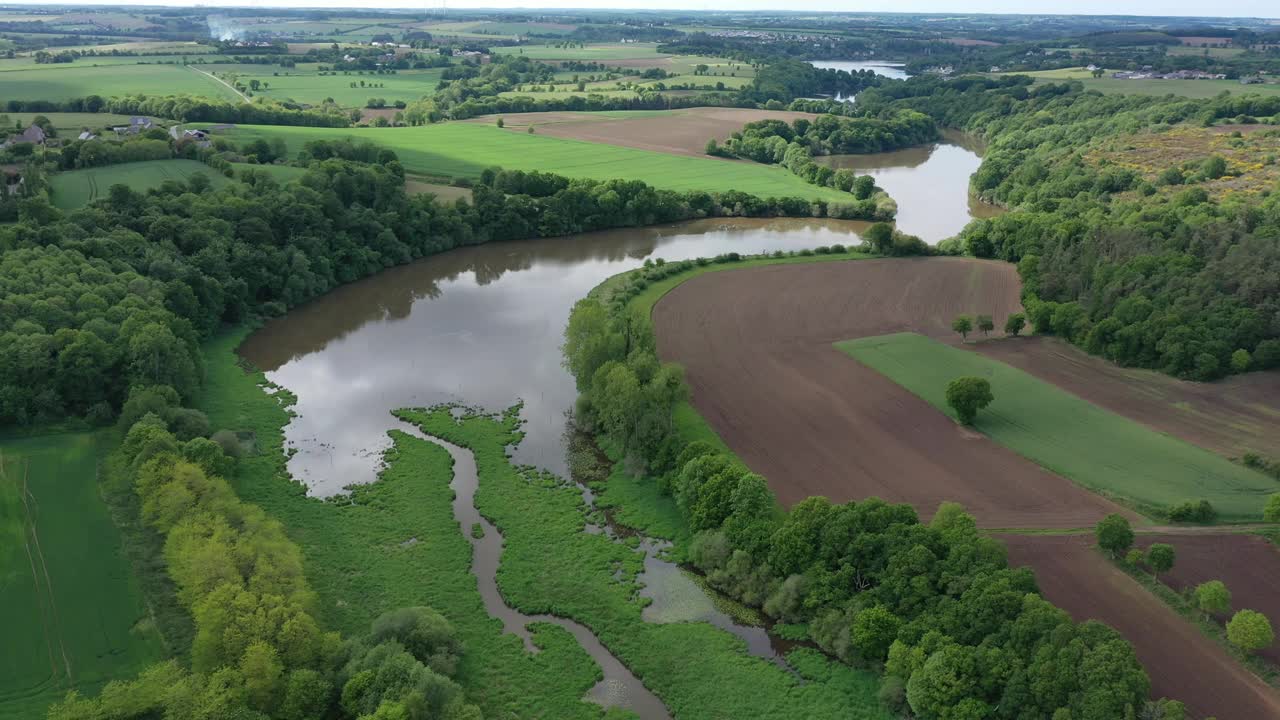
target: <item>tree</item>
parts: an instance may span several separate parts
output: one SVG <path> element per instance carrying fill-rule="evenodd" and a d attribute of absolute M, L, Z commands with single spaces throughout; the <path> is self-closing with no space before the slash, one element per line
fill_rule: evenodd
<path fill-rule="evenodd" d="M 500 117 L 499 117 L 496 122 L 496 126 L 499 128 L 503 128 L 504 126 L 504 119 Z"/>
<path fill-rule="evenodd" d="M 1225 613 L 1229 611 L 1231 602 L 1231 592 L 1221 580 L 1212 580 L 1199 584 L 1194 591 L 1194 597 L 1197 607 L 1208 616 L 1217 613 Z"/>
<path fill-rule="evenodd" d="M 971 425 L 974 421 L 979 410 L 988 406 L 994 399 L 989 382 L 985 379 L 974 377 L 961 377 L 950 382 L 946 389 L 946 397 L 948 405 L 955 411 L 962 424 Z"/>
<path fill-rule="evenodd" d="M 1102 77 L 1105 72 L 1104 68 L 1096 67 L 1092 70 L 1092 77 L 1096 79 Z"/>
<path fill-rule="evenodd" d="M 1264 520 L 1268 522 L 1280 522 L 1280 493 L 1276 493 L 1269 496 L 1264 509 Z"/>
<path fill-rule="evenodd" d="M 1249 369 L 1252 359 L 1250 353 L 1244 349 L 1238 349 L 1231 354 L 1230 363 L 1232 371 L 1236 373 L 1244 373 Z"/>
<path fill-rule="evenodd" d="M 988 315 L 977 315 L 977 327 L 986 337 L 990 331 L 994 330 L 994 322 L 992 316 Z"/>
<path fill-rule="evenodd" d="M 1008 316 L 1004 329 L 1006 333 L 1011 336 L 1017 337 L 1024 328 L 1026 324 L 1026 316 L 1022 313 L 1014 313 Z"/>
<path fill-rule="evenodd" d="M 1174 566 L 1176 555 L 1175 550 L 1172 545 L 1161 543 L 1156 543 L 1151 545 L 1147 552 L 1146 559 L 1152 570 L 1154 575 L 1170 570 Z"/>
<path fill-rule="evenodd" d="M 866 660 L 881 660 L 885 658 L 892 643 L 896 638 L 902 621 L 885 607 L 878 605 L 862 610 L 856 614 L 851 628 L 850 639 L 853 645 Z"/>
<path fill-rule="evenodd" d="M 887 223 L 880 222 L 873 225 L 864 233 L 864 237 L 871 246 L 873 251 L 878 254 L 888 254 L 892 247 L 893 237 L 893 228 Z"/>
<path fill-rule="evenodd" d="M 1226 625 L 1228 640 L 1246 653 L 1253 653 L 1268 647 L 1274 640 L 1274 633 L 1270 622 L 1266 616 L 1256 611 L 1244 609 L 1235 614 Z"/>
<path fill-rule="evenodd" d="M 268 642 L 256 641 L 248 646 L 240 662 L 240 670 L 244 677 L 251 704 L 257 709 L 264 712 L 271 710 L 276 703 L 282 688 L 283 667 L 276 651 Z"/>
<path fill-rule="evenodd" d="M 1124 516 L 1117 514 L 1110 514 L 1097 523 L 1095 533 L 1100 547 L 1109 553 L 1113 558 L 1118 557 L 1132 546 L 1134 539 L 1134 535 L 1129 522 Z"/>
<path fill-rule="evenodd" d="M 967 334 L 973 330 L 973 321 L 968 315 L 960 315 L 954 319 L 952 326 L 952 330 L 962 335 L 962 340 L 967 340 Z"/>

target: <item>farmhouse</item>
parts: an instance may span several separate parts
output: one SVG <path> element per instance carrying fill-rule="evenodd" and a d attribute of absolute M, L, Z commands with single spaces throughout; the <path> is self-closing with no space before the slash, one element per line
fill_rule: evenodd
<path fill-rule="evenodd" d="M 10 136 L 2 147 L 8 147 L 23 144 L 28 144 L 43 145 L 47 138 L 46 134 L 42 128 L 33 124 L 21 133 Z"/>
<path fill-rule="evenodd" d="M 111 129 L 118 134 L 136 134 L 152 128 L 156 125 L 150 118 L 142 116 L 132 116 L 128 125 L 115 126 Z"/>

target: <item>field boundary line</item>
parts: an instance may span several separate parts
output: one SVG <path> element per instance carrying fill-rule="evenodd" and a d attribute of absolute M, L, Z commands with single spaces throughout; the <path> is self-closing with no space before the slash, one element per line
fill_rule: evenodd
<path fill-rule="evenodd" d="M 197 68 L 189 64 L 184 66 L 191 70 L 207 77 L 228 88 L 245 102 L 250 102 L 250 98 L 230 84 L 213 74 Z"/>

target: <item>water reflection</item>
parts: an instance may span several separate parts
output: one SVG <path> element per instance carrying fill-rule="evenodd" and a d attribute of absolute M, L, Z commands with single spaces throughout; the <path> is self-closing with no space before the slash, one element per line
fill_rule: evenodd
<path fill-rule="evenodd" d="M 577 396 L 572 380 L 559 363 L 563 329 L 571 306 L 605 278 L 638 265 L 646 256 L 680 259 L 730 252 L 753 253 L 858 243 L 865 223 L 800 219 L 716 219 L 662 227 L 604 232 L 561 238 L 491 244 L 455 250 L 349 284 L 268 323 L 241 346 L 240 353 L 297 396 L 296 415 L 285 429 L 286 446 L 297 451 L 289 460 L 289 471 L 316 495 L 334 495 L 347 485 L 374 481 L 379 459 L 388 442 L 391 409 L 458 401 L 496 411 L 523 399 L 527 434 L 516 455 L 517 460 L 567 476 L 561 436 L 565 414 Z"/>
<path fill-rule="evenodd" d="M 904 64 L 885 61 L 854 61 L 832 60 L 814 60 L 809 63 L 814 67 L 820 69 L 832 69 L 853 72 L 865 70 L 871 70 L 876 74 L 888 78 L 898 80 L 905 80 L 911 76 L 906 72 Z"/>
<path fill-rule="evenodd" d="M 975 199 L 968 193 L 968 180 L 981 164 L 981 152 L 985 149 L 980 139 L 964 133 L 944 131 L 941 142 L 891 152 L 861 155 L 839 155 L 816 158 L 818 162 L 837 168 L 848 168 L 875 178 L 878 185 L 886 190 L 898 204 L 897 227 L 905 232 L 916 235 L 932 244 L 956 235 L 971 219 L 993 217 L 1003 210 Z"/>

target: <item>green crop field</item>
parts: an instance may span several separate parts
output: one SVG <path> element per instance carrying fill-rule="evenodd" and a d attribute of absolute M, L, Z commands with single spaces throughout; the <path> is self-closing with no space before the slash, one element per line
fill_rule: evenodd
<path fill-rule="evenodd" d="M 292 100 L 300 103 L 319 104 L 329 98 L 345 107 L 364 107 L 370 98 L 381 98 L 389 105 L 397 101 L 412 102 L 435 93 L 444 68 L 398 72 L 394 75 L 323 75 L 285 70 L 276 75 L 266 69 L 274 66 L 257 66 L 260 69 L 239 73 L 237 78 L 242 86 L 248 86 L 252 78 L 266 84 L 266 88 L 259 90 L 253 94 L 280 100 Z"/>
<path fill-rule="evenodd" d="M 85 127 L 98 131 L 112 126 L 128 124 L 130 116 L 107 113 L 60 113 L 56 112 L 36 113 L 27 112 L 11 113 L 0 112 L 0 121 L 11 128 L 17 123 L 27 126 L 38 116 L 45 116 L 52 123 L 60 138 L 73 138 Z"/>
<path fill-rule="evenodd" d="M 848 194 L 808 184 L 779 166 L 674 155 L 505 130 L 485 124 L 451 122 L 410 128 L 320 128 L 264 126 L 239 126 L 228 134 L 235 141 L 249 141 L 256 138 L 284 138 L 291 153 L 296 152 L 309 140 L 345 137 L 372 142 L 395 151 L 408 172 L 439 177 L 478 177 L 485 168 L 499 166 L 511 169 L 538 170 L 570 176 L 603 180 L 619 178 L 640 180 L 659 188 L 681 191 L 695 190 L 724 191 L 732 189 L 764 197 L 796 196 L 847 201 Z"/>
<path fill-rule="evenodd" d="M 649 43 L 604 43 L 589 45 L 582 47 L 555 47 L 555 45 L 526 45 L 490 48 L 492 52 L 499 54 L 520 54 L 534 59 L 595 61 L 633 59 L 657 59 L 671 56 L 657 52 L 657 44 Z"/>
<path fill-rule="evenodd" d="M 885 375 L 947 414 L 955 417 L 945 401 L 945 387 L 951 380 L 963 376 L 984 377 L 991 383 L 995 401 L 978 415 L 975 427 L 1000 444 L 1085 487 L 1131 503 L 1146 511 L 1163 509 L 1186 500 L 1208 499 L 1226 521 L 1258 521 L 1267 496 L 1277 490 L 1277 482 L 1210 452 L 1152 430 L 1092 404 L 1006 364 L 911 333 L 902 333 L 836 343 L 837 348 Z"/>
<path fill-rule="evenodd" d="M 113 184 L 123 184 L 138 192 L 160 186 L 166 180 L 184 181 L 195 173 L 204 173 L 216 188 L 231 181 L 205 164 L 192 160 L 174 159 L 137 162 L 71 171 L 54 174 L 51 179 L 53 205 L 63 209 L 73 209 L 81 207 L 98 198 L 104 196 Z"/>
<path fill-rule="evenodd" d="M 1212 98 L 1225 91 L 1234 94 L 1280 94 L 1280 85 L 1271 84 L 1257 85 L 1241 85 L 1237 80 L 1170 80 L 1156 79 L 1134 80 L 1117 79 L 1110 77 L 1110 70 L 1103 78 L 1093 78 L 1091 72 L 1078 68 L 1021 73 L 1005 73 L 1026 75 L 1035 78 L 1037 83 L 1073 80 L 1081 82 L 1087 90 L 1095 90 L 1107 94 L 1129 94 L 1162 96 L 1171 94 L 1196 99 Z"/>
<path fill-rule="evenodd" d="M 90 695 L 111 679 L 131 677 L 144 666 L 166 655 L 161 641 L 148 618 L 138 585 L 122 552 L 122 540 L 100 496 L 97 481 L 98 450 L 93 434 L 62 434 L 0 442 L 0 612 L 7 619 L 0 656 L 0 718 L 41 718 L 45 707 L 73 688 Z"/>
<path fill-rule="evenodd" d="M 142 94 L 158 96 L 184 94 L 201 95 L 224 100 L 239 99 L 230 89 L 202 74 L 180 65 L 124 65 L 93 67 L 71 64 L 49 66 L 57 69 L 20 69 L 0 73 L 0 86 L 4 99 L 41 100 L 59 101 L 95 95 L 106 97 Z"/>

